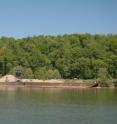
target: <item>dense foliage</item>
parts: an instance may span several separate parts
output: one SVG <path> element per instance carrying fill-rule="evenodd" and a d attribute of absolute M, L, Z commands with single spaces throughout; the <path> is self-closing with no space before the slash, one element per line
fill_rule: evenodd
<path fill-rule="evenodd" d="M 0 39 L 0 74 L 1 76 L 7 74 L 16 74 L 17 70 L 21 72 L 23 78 L 28 78 L 49 79 L 54 78 L 75 79 L 73 78 L 82 79 L 91 79 L 104 78 L 104 81 L 106 77 L 111 78 L 117 78 L 117 35 L 101 35 L 79 34 L 71 34 L 73 35 L 53 36 L 36 36 L 19 39 L 10 38 L 2 37 Z"/>

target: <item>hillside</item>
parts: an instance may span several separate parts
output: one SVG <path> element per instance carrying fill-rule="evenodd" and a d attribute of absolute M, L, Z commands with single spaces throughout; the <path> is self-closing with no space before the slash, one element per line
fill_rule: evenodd
<path fill-rule="evenodd" d="M 70 34 L 72 35 L 54 36 L 38 36 L 30 37 L 19 39 L 3 37 L 0 38 L 0 75 L 2 76 L 6 74 L 16 74 L 16 72 L 20 72 L 21 74 L 20 76 L 24 78 L 48 79 L 58 79 L 62 78 L 67 79 L 96 79 L 101 77 L 102 76 L 105 78 L 117 78 L 117 35 L 101 35 L 81 34 Z"/>

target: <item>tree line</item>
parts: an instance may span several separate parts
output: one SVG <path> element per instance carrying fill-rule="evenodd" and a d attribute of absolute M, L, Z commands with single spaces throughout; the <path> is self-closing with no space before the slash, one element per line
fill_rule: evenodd
<path fill-rule="evenodd" d="M 17 71 L 21 72 L 21 77 L 24 78 L 50 79 L 96 79 L 100 77 L 117 78 L 117 35 L 115 34 L 102 35 L 80 34 L 73 34 L 69 35 L 47 36 L 36 36 L 19 39 L 5 37 L 1 37 L 0 40 L 0 76 L 2 76 L 8 74 L 13 74 L 15 75 Z"/>

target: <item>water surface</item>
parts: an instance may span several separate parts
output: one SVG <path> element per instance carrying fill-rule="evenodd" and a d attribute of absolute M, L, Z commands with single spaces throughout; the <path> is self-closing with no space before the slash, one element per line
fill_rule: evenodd
<path fill-rule="evenodd" d="M 17 89 L 12 91 L 6 90 L 0 90 L 0 124 L 117 124 L 117 89 L 50 89 L 40 89 L 36 90 L 24 89 L 26 90 L 21 89 Z"/>

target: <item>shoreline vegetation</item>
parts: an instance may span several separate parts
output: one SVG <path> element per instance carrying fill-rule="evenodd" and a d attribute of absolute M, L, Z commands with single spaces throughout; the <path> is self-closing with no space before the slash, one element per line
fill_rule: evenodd
<path fill-rule="evenodd" d="M 55 81 L 64 80 L 65 84 L 66 83 L 80 82 L 82 80 L 83 83 L 98 82 L 99 86 L 102 87 L 117 87 L 117 34 L 112 34 L 104 35 L 94 34 L 96 35 L 89 34 L 85 33 L 87 34 L 68 34 L 70 35 L 46 36 L 42 35 L 40 36 L 36 36 L 19 39 L 3 37 L 0 38 L 0 78 L 4 77 L 6 75 L 15 75 L 13 76 L 20 78 L 18 79 L 37 80 L 35 79 L 42 80 L 49 80 L 53 79 Z"/>

